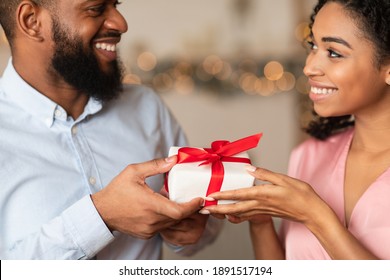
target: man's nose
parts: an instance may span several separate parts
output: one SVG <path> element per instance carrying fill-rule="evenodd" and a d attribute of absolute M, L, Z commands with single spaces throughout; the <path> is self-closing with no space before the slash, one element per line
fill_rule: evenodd
<path fill-rule="evenodd" d="M 104 25 L 108 30 L 114 30 L 120 32 L 121 34 L 127 32 L 128 28 L 127 22 L 123 16 L 116 8 L 112 8 L 107 15 Z"/>

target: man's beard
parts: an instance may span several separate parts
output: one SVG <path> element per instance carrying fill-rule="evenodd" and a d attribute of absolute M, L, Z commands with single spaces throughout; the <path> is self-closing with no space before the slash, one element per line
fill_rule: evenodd
<path fill-rule="evenodd" d="M 122 89 L 122 83 L 123 71 L 119 60 L 111 61 L 108 74 L 101 70 L 98 62 L 92 50 L 84 50 L 82 40 L 77 36 L 71 37 L 67 31 L 62 27 L 58 20 L 53 18 L 52 34 L 55 45 L 55 52 L 52 61 L 52 66 L 59 75 L 70 85 L 79 91 L 101 102 L 107 102 L 118 97 Z"/>

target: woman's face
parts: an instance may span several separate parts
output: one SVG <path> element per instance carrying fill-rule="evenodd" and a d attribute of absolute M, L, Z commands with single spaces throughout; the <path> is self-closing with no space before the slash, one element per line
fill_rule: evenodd
<path fill-rule="evenodd" d="M 383 108 L 389 108 L 390 102 L 389 87 L 386 83 L 386 68 L 378 69 L 374 63 L 375 50 L 371 42 L 365 38 L 356 23 L 340 4 L 331 1 L 323 7 L 316 16 L 312 31 L 313 35 L 310 54 L 308 55 L 304 72 L 309 79 L 311 90 L 309 95 L 314 104 L 315 111 L 322 117 L 348 115 L 371 114 Z"/>

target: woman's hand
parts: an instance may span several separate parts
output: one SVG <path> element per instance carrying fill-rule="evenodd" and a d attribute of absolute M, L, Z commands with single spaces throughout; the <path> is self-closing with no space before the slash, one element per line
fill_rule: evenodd
<path fill-rule="evenodd" d="M 208 206 L 202 209 L 201 213 L 222 214 L 231 217 L 231 222 L 240 222 L 245 220 L 249 220 L 254 223 L 268 222 L 271 216 L 278 217 L 304 223 L 315 220 L 315 216 L 321 215 L 321 209 L 329 209 L 324 202 L 315 192 L 309 184 L 282 174 L 275 173 L 265 169 L 250 166 L 247 171 L 257 179 L 268 183 L 247 188 L 221 192 L 211 194 L 209 197 L 219 200 L 236 200 L 237 202 L 233 204 Z"/>

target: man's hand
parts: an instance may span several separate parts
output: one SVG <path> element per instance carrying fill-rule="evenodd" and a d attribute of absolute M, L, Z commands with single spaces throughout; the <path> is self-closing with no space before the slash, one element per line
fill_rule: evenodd
<path fill-rule="evenodd" d="M 180 246 L 195 244 L 199 240 L 203 233 L 209 216 L 196 213 L 189 217 L 170 227 L 166 229 L 161 231 L 160 233 L 164 240 L 171 244 L 176 245 L 182 245 Z"/>
<path fill-rule="evenodd" d="M 157 159 L 143 163 L 129 165 L 116 177 L 110 183 L 107 187 L 91 196 L 94 204 L 97 210 L 108 227 L 111 231 L 115 230 L 142 239 L 149 239 L 157 233 L 174 225 L 180 225 L 182 220 L 188 218 L 199 211 L 203 203 L 203 198 L 196 198 L 186 203 L 178 204 L 155 192 L 145 183 L 145 178 L 155 175 L 164 173 L 170 170 L 176 163 L 178 157 L 172 157 L 165 159 Z"/>
<path fill-rule="evenodd" d="M 173 245 L 180 246 L 196 244 L 204 232 L 209 215 L 203 215 L 198 213 L 194 213 L 193 215 L 162 231 L 160 233 L 163 239 L 167 242 Z M 160 194 L 168 198 L 170 196 L 164 187 L 160 190 Z"/>

